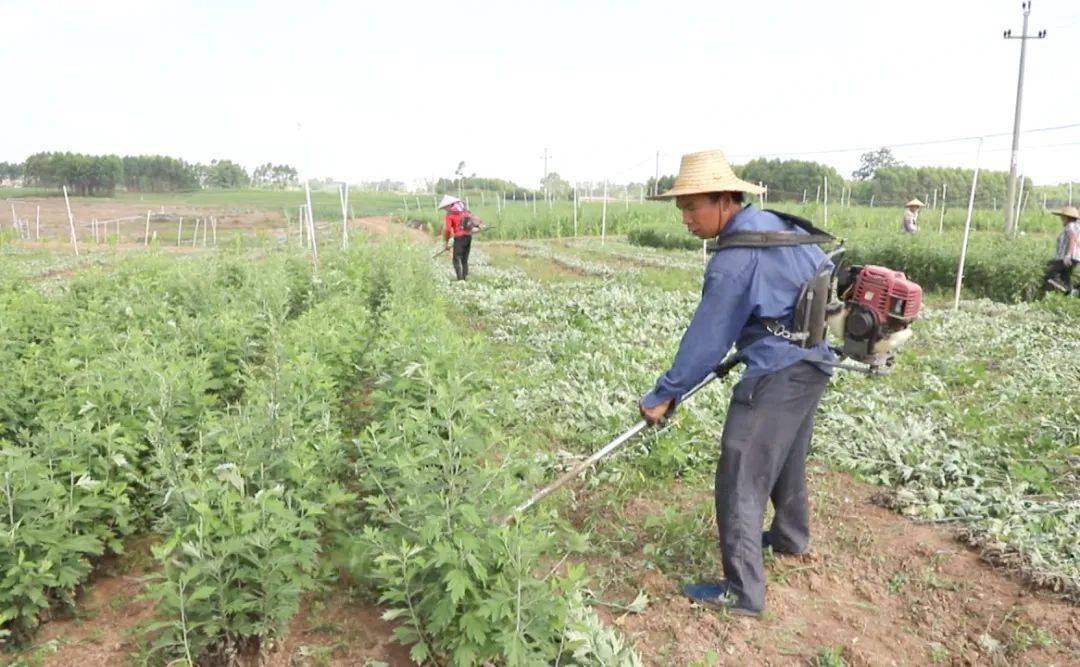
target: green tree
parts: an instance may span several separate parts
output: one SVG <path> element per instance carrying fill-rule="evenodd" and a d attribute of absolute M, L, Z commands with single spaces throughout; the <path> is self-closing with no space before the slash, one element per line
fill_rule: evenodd
<path fill-rule="evenodd" d="M 548 172 L 546 179 L 541 180 L 541 188 L 547 197 L 554 199 L 566 198 L 570 195 L 572 188 L 570 184 L 559 176 L 558 172 Z"/>
<path fill-rule="evenodd" d="M 208 187 L 229 189 L 249 187 L 251 181 L 250 176 L 240 165 L 230 160 L 213 160 L 208 167 L 206 181 Z"/>
<path fill-rule="evenodd" d="M 875 151 L 863 153 L 860 157 L 860 167 L 852 173 L 853 178 L 860 181 L 864 181 L 873 177 L 878 169 L 886 167 L 899 166 L 900 162 L 894 157 L 890 149 L 885 146 Z"/>
<path fill-rule="evenodd" d="M 284 189 L 299 186 L 297 169 L 288 165 L 275 165 L 268 162 L 255 169 L 252 175 L 252 183 L 255 187 L 264 188 Z"/>
<path fill-rule="evenodd" d="M 71 193 L 84 196 L 111 196 L 123 177 L 123 163 L 117 155 L 98 156 L 72 153 L 46 152 L 32 155 L 28 157 L 24 167 L 25 179 L 28 185 L 60 188 L 66 185 Z"/>

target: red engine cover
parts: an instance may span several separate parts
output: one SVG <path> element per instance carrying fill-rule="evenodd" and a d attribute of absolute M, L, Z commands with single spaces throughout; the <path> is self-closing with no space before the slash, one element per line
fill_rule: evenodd
<path fill-rule="evenodd" d="M 849 299 L 873 312 L 879 323 L 884 324 L 890 319 L 909 322 L 915 319 L 921 307 L 922 290 L 919 285 L 907 279 L 905 273 L 878 266 L 866 266 L 861 269 L 851 290 Z"/>

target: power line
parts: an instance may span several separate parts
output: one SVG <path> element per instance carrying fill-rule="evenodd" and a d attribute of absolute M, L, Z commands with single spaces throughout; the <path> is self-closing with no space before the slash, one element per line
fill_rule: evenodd
<path fill-rule="evenodd" d="M 869 146 L 809 151 L 794 151 L 733 155 L 732 158 L 777 156 L 790 155 L 819 155 L 848 153 L 874 150 L 878 148 L 903 148 L 927 145 L 954 143 L 999 137 L 1009 136 L 1009 132 L 1002 132 L 940 139 L 888 144 L 877 144 Z M 1063 125 L 1023 130 L 1023 134 L 1052 131 L 1076 128 L 1080 128 L 1080 123 L 1072 123 Z"/>

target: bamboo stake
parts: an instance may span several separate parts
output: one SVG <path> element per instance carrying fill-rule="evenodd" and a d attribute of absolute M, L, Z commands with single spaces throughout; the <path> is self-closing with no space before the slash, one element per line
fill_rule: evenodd
<path fill-rule="evenodd" d="M 317 246 L 311 201 L 309 181 L 305 180 L 305 193 L 307 210 L 308 226 L 308 233 L 311 246 L 313 267 L 316 272 L 318 268 L 318 253 Z"/>
<path fill-rule="evenodd" d="M 954 300 L 954 310 L 959 310 L 959 305 L 964 271 L 974 205 L 975 196 L 979 172 L 983 139 L 980 138 L 977 150 L 976 161 L 973 177 L 966 220 L 965 222 L 962 246 L 956 278 Z"/>
<path fill-rule="evenodd" d="M 71 240 L 76 256 L 79 256 L 79 252 L 76 235 L 74 221 L 67 192 L 66 185 L 64 185 L 63 190 L 69 221 Z"/>
<path fill-rule="evenodd" d="M 339 195 L 343 220 L 342 227 L 342 248 L 347 250 L 349 246 L 348 231 L 348 218 L 347 213 L 348 191 L 348 183 L 343 183 L 339 189 Z M 408 212 L 408 206 L 406 198 L 403 195 L 402 199 Z"/>
<path fill-rule="evenodd" d="M 939 234 L 943 232 L 943 221 L 945 212 L 946 204 L 947 187 L 947 183 L 943 183 L 942 188 L 941 204 L 939 211 Z"/>
<path fill-rule="evenodd" d="M 146 216 L 146 219 L 144 237 L 144 247 L 148 247 L 149 243 L 149 239 L 150 219 L 151 213 L 148 209 Z"/>
<path fill-rule="evenodd" d="M 608 193 L 607 181 L 605 179 L 604 184 L 603 192 L 602 215 L 601 242 L 603 246 L 606 242 L 606 217 Z"/>

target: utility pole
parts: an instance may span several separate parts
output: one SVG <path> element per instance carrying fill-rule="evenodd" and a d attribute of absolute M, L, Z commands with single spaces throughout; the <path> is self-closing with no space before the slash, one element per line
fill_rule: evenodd
<path fill-rule="evenodd" d="M 1032 37 L 1028 35 L 1028 22 L 1031 9 L 1031 0 L 1022 3 L 1023 15 L 1022 36 L 1013 36 L 1010 30 L 1006 30 L 1003 35 L 1005 39 L 1021 39 L 1021 45 L 1018 82 L 1014 118 L 1014 124 L 1007 195 L 1005 233 L 1014 234 L 1016 230 L 1016 184 L 1022 100 L 1026 47 L 1027 40 L 1045 38 L 1046 34 L 1045 29 Z"/>

